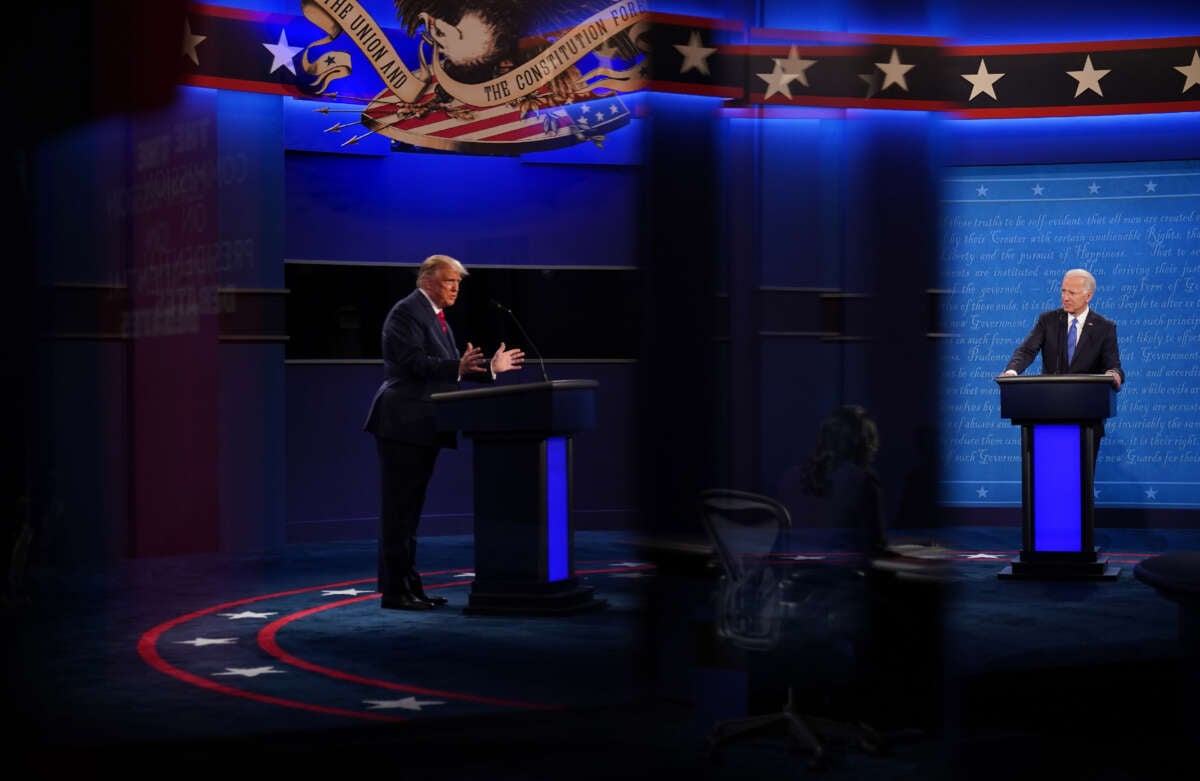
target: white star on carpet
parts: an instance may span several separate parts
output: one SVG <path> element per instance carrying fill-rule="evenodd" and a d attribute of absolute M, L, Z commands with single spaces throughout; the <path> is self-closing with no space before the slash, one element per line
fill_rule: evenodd
<path fill-rule="evenodd" d="M 970 559 L 997 559 L 1004 558 L 1003 556 L 995 554 L 981 553 L 976 553 L 974 554 L 970 554 L 964 557 Z"/>
<path fill-rule="evenodd" d="M 181 54 L 188 57 L 195 65 L 199 66 L 198 56 L 196 48 L 200 43 L 206 40 L 207 36 L 196 35 L 191 32 L 189 20 L 185 19 L 181 50 Z"/>
<path fill-rule="evenodd" d="M 355 596 L 368 593 L 374 593 L 374 590 L 349 588 L 350 589 L 324 590 L 321 592 L 321 596 Z"/>
<path fill-rule="evenodd" d="M 476 574 L 472 572 L 466 572 L 458 574 L 452 576 L 455 578 L 473 578 Z"/>
<path fill-rule="evenodd" d="M 1074 97 L 1078 97 L 1085 91 L 1089 90 L 1093 91 L 1099 96 L 1104 97 L 1100 85 L 1100 80 L 1111 71 L 1107 69 L 1094 69 L 1090 56 L 1087 55 L 1083 70 L 1075 71 L 1067 71 L 1067 74 L 1077 81 L 1077 87 Z"/>
<path fill-rule="evenodd" d="M 985 60 L 981 58 L 977 72 L 973 74 L 960 74 L 963 78 L 972 84 L 972 88 L 969 101 L 981 94 L 986 94 L 995 100 L 998 99 L 994 89 L 995 82 L 1004 76 L 1004 73 L 989 73 L 986 66 Z"/>
<path fill-rule="evenodd" d="M 908 91 L 905 74 L 915 66 L 902 64 L 899 58 L 897 49 L 893 48 L 888 62 L 882 63 L 876 61 L 875 65 L 886 75 L 879 91 L 883 91 L 893 84 L 899 85 L 903 91 Z"/>
<path fill-rule="evenodd" d="M 1147 193 L 1156 192 L 1157 188 L 1157 183 L 1152 180 L 1145 182 L 1145 189 Z"/>
<path fill-rule="evenodd" d="M 977 498 L 987 498 L 988 494 L 988 490 L 985 486 L 980 486 L 977 490 Z"/>
<path fill-rule="evenodd" d="M 684 57 L 680 70 L 680 75 L 694 69 L 706 76 L 710 75 L 707 59 L 717 48 L 703 47 L 699 31 L 691 31 L 688 44 L 684 45 L 676 44 L 672 46 Z"/>
<path fill-rule="evenodd" d="M 1194 50 L 1191 63 L 1185 66 L 1174 66 L 1174 69 L 1185 75 L 1186 79 L 1180 94 L 1187 92 L 1191 87 L 1200 85 L 1200 50 Z"/>
<path fill-rule="evenodd" d="M 823 560 L 827 557 L 823 556 L 813 556 L 800 554 L 790 557 L 793 561 L 806 561 L 811 560 L 815 561 L 819 560 Z"/>
<path fill-rule="evenodd" d="M 1152 500 L 1156 499 L 1157 493 L 1156 489 L 1152 487 L 1144 491 L 1146 498 Z"/>
<path fill-rule="evenodd" d="M 187 644 L 196 647 L 202 647 L 212 645 L 229 645 L 237 643 L 237 638 L 194 638 L 193 640 L 175 641 L 179 644 Z"/>
<path fill-rule="evenodd" d="M 1098 194 L 1100 187 L 1097 183 L 1093 182 L 1088 187 L 1089 194 L 1094 195 Z"/>
<path fill-rule="evenodd" d="M 294 60 L 295 55 L 302 51 L 304 47 L 293 47 L 288 44 L 285 30 L 281 30 L 278 42 L 274 44 L 266 43 L 261 44 L 272 54 L 273 60 L 268 74 L 272 74 L 281 67 L 286 67 L 292 74 L 296 75 Z"/>
<path fill-rule="evenodd" d="M 609 566 L 618 567 L 641 567 L 648 566 L 643 562 L 636 562 L 622 561 L 613 563 Z"/>
<path fill-rule="evenodd" d="M 986 197 L 988 193 L 988 188 L 984 185 L 980 185 L 976 190 L 977 197 Z"/>
<path fill-rule="evenodd" d="M 251 618 L 268 618 L 276 614 L 276 612 L 265 612 L 243 611 L 239 613 L 221 613 L 217 615 L 229 618 L 233 620 Z"/>
<path fill-rule="evenodd" d="M 234 676 L 252 678 L 267 674 L 281 674 L 287 671 L 274 669 L 273 665 L 253 668 L 226 668 L 224 672 L 213 673 L 213 676 Z"/>
<path fill-rule="evenodd" d="M 1034 196 L 1040 196 L 1043 194 L 1044 190 L 1043 186 L 1039 184 L 1035 184 L 1031 189 Z"/>
<path fill-rule="evenodd" d="M 776 58 L 773 72 L 766 74 L 761 73 L 756 75 L 767 83 L 767 90 L 764 95 L 764 100 L 769 99 L 772 95 L 779 93 L 791 100 L 792 96 L 788 84 L 797 78 L 797 74 L 790 74 L 785 72 L 780 64 L 780 61 Z"/>
<path fill-rule="evenodd" d="M 444 701 L 421 701 L 412 696 L 397 700 L 386 700 L 382 701 L 372 700 L 364 700 L 370 710 L 387 709 L 400 709 L 414 711 L 421 711 L 424 706 L 437 705 L 445 704 Z"/>

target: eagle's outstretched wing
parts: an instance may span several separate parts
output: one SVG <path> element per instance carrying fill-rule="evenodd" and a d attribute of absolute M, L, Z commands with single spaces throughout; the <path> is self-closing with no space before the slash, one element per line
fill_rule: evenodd
<path fill-rule="evenodd" d="M 408 35 L 413 35 L 422 25 L 422 13 L 443 20 L 456 26 L 467 12 L 475 12 L 486 16 L 518 37 L 545 33 L 567 28 L 611 4 L 611 0 L 394 0 L 397 16 Z"/>
<path fill-rule="evenodd" d="M 442 66 L 449 77 L 465 83 L 480 83 L 491 79 L 539 53 L 549 42 L 538 44 L 537 37 L 568 29 L 610 4 L 610 0 L 394 0 L 398 18 L 407 34 L 412 36 L 420 30 L 442 57 Z"/>

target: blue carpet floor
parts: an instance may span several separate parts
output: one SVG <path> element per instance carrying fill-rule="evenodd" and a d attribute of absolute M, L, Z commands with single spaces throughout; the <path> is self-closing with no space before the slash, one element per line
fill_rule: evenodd
<path fill-rule="evenodd" d="M 12 751 L 27 777 L 57 777 L 82 766 L 172 773 L 155 764 L 185 761 L 195 771 L 216 772 L 224 763 L 251 759 L 294 771 L 348 758 L 396 761 L 409 778 L 602 778 L 617 772 L 720 778 L 758 777 L 809 770 L 766 738 L 730 748 L 719 766 L 705 756 L 703 738 L 711 723 L 761 707 L 747 669 L 714 651 L 710 620 L 715 570 L 697 548 L 668 554 L 627 532 L 580 532 L 575 537 L 576 572 L 608 605 L 604 610 L 557 618 L 465 615 L 474 552 L 469 535 L 422 539 L 419 558 L 427 589 L 449 598 L 448 606 L 422 613 L 381 610 L 374 589 L 374 541 L 296 545 L 275 556 L 195 556 L 131 561 L 90 572 L 32 571 L 22 598 L 5 606 L 5 690 Z M 1179 643 L 1177 607 L 1131 576 L 1137 561 L 1160 552 L 1200 549 L 1200 530 L 1097 530 L 1097 545 L 1122 572 L 1114 582 L 1009 581 L 996 576 L 1021 547 L 1018 528 L 972 527 L 905 532 L 904 539 L 945 549 L 939 618 L 943 635 L 935 656 L 940 724 L 928 737 L 880 758 L 849 752 L 823 774 L 827 778 L 997 778 L 1033 766 L 1071 765 L 1077 778 L 1152 778 L 1177 736 L 1179 693 L 1172 683 L 1185 659 Z M 827 554 L 818 540 L 794 539 L 797 557 Z M 913 688 L 932 686 L 928 671 L 912 670 Z"/>

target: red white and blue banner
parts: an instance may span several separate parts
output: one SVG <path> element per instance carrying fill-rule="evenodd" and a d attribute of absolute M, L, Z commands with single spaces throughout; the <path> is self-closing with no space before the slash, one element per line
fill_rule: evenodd
<path fill-rule="evenodd" d="M 768 118 L 789 107 L 935 111 L 959 118 L 1011 118 L 1200 111 L 1200 36 L 1130 40 L 968 46 L 933 37 L 854 34 L 757 28 L 741 21 L 652 12 L 646 0 L 564 0 L 516 5 L 521 12 L 495 19 L 484 6 L 457 0 L 298 0 L 295 16 L 199 4 L 189 7 L 182 40 L 186 84 L 334 101 L 355 107 L 359 113 L 351 143 L 369 133 L 387 136 L 396 146 L 480 154 L 515 154 L 589 142 L 602 146 L 605 136 L 627 124 L 632 113 L 624 98 L 643 90 L 724 98 L 726 109 Z"/>

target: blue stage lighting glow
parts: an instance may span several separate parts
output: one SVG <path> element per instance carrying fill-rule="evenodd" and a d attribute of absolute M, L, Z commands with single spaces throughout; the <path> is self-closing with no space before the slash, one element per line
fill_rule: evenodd
<path fill-rule="evenodd" d="M 1038 425 L 1033 427 L 1033 516 L 1034 550 L 1038 552 L 1080 551 L 1083 511 L 1079 488 L 1081 479 L 1080 448 L 1080 427 L 1076 425 Z"/>
<path fill-rule="evenodd" d="M 565 580 L 570 574 L 569 549 L 569 500 L 567 444 L 566 437 L 550 437 L 545 442 L 546 462 L 547 570 L 549 581 Z"/>

